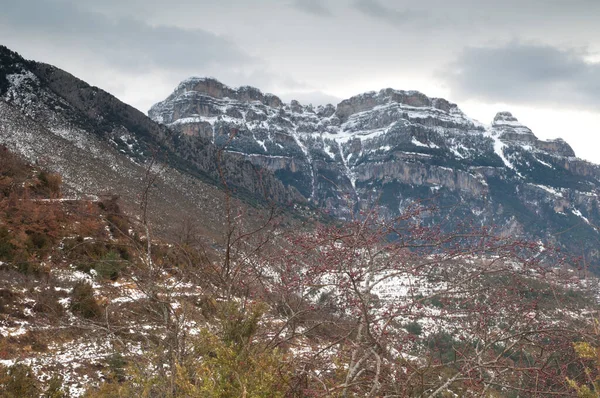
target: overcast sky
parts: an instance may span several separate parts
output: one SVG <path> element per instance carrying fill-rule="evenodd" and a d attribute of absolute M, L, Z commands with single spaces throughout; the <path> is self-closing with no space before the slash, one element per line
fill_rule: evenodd
<path fill-rule="evenodd" d="M 294 98 L 315 104 L 338 101 L 359 93 L 388 87 L 417 90 L 455 102 L 471 117 L 489 124 L 497 111 L 509 110 L 541 138 L 564 138 L 573 146 L 578 156 L 600 163 L 600 0 L 419 0 L 114 0 L 0 0 L 0 42 L 28 58 L 53 64 L 112 93 L 124 101 L 146 112 L 152 104 L 166 98 L 180 81 L 190 76 L 212 76 L 231 86 L 251 85 L 289 100 Z"/>

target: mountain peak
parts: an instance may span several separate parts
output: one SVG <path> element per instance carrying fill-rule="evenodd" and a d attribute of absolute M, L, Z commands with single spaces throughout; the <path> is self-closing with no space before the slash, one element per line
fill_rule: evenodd
<path fill-rule="evenodd" d="M 569 230 L 573 225 L 583 226 L 590 237 L 589 253 L 594 253 L 598 232 L 593 226 L 600 223 L 598 208 L 600 167 L 577 159 L 568 144 L 561 140 L 546 141 L 538 139 L 509 112 L 498 112 L 491 126 L 482 126 L 461 112 L 456 105 L 444 99 L 429 97 L 420 92 L 388 89 L 361 94 L 342 101 L 338 106 L 310 107 L 295 101 L 285 105 L 276 97 L 249 86 L 232 88 L 213 78 L 193 77 L 182 81 L 168 99 L 154 106 L 149 114 L 155 120 L 168 126 L 159 126 L 108 94 L 89 86 L 66 72 L 32 61 L 28 64 L 6 49 L 0 49 L 0 89 L 3 78 L 9 94 L 0 99 L 0 142 L 10 146 L 31 160 L 43 159 L 58 170 L 67 169 L 65 181 L 70 181 L 76 192 L 90 192 L 87 181 L 91 174 L 103 186 L 119 188 L 123 184 L 123 194 L 134 198 L 144 163 L 155 150 L 162 150 L 174 173 L 173 194 L 190 202 L 202 202 L 208 197 L 199 191 L 188 196 L 196 176 L 208 182 L 226 182 L 247 198 L 260 197 L 281 204 L 309 203 L 343 219 L 351 219 L 354 209 L 347 206 L 349 199 L 362 208 L 376 208 L 384 217 L 401 215 L 407 203 L 428 200 L 432 195 L 441 203 L 465 203 L 455 214 L 459 223 L 472 216 L 475 222 L 493 222 L 503 232 L 537 238 L 547 237 L 567 248 L 581 249 L 580 234 L 563 234 L 558 239 L 551 231 Z M 594 254 L 599 265 L 600 255 Z"/>
<path fill-rule="evenodd" d="M 520 123 L 516 117 L 510 112 L 506 111 L 502 111 L 497 113 L 493 120 L 492 125 L 493 127 L 501 126 L 522 127 L 526 127 L 521 123 Z"/>
<path fill-rule="evenodd" d="M 225 99 L 227 98 L 244 102 L 253 102 L 257 101 L 272 107 L 281 107 L 283 103 L 278 97 L 272 94 L 264 93 L 257 88 L 250 86 L 243 86 L 236 88 L 228 86 L 214 78 L 208 77 L 191 77 L 182 81 L 177 87 L 169 99 L 171 99 L 188 93 L 204 95 L 217 99 Z"/>
<path fill-rule="evenodd" d="M 414 107 L 431 107 L 448 112 L 453 108 L 457 108 L 457 106 L 444 99 L 430 97 L 420 91 L 412 90 L 407 91 L 388 88 L 380 91 L 379 95 L 387 98 L 391 101 Z"/>
<path fill-rule="evenodd" d="M 23 58 L 17 53 L 4 46 L 0 45 L 0 96 L 4 95 L 10 84 L 8 78 L 9 75 L 22 73 L 31 63 Z"/>

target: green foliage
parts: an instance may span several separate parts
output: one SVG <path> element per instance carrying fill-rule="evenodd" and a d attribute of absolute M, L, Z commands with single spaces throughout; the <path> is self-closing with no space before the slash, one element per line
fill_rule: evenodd
<path fill-rule="evenodd" d="M 50 237 L 44 233 L 38 232 L 34 232 L 29 234 L 27 239 L 26 244 L 32 251 L 42 251 L 47 249 L 51 246 L 52 242 Z"/>
<path fill-rule="evenodd" d="M 119 205 L 119 196 L 114 195 L 109 198 L 99 203 L 99 208 L 106 213 L 106 218 L 109 223 L 109 227 L 112 234 L 117 236 L 127 234 L 130 226 L 129 222 L 127 218 L 123 213 Z"/>
<path fill-rule="evenodd" d="M 277 350 L 261 352 L 245 345 L 244 350 L 238 351 L 240 347 L 232 346 L 219 339 L 214 335 L 203 333 L 198 342 L 198 353 L 204 359 L 194 371 L 198 383 L 192 383 L 189 377 L 189 369 L 178 367 L 178 383 L 182 388 L 186 396 L 214 398 L 231 398 L 245 396 L 250 398 L 285 397 L 285 378 L 280 375 L 285 374 L 283 358 Z"/>
<path fill-rule="evenodd" d="M 0 313 L 4 313 L 10 305 L 12 305 L 17 298 L 19 296 L 11 290 L 9 289 L 0 289 Z"/>
<path fill-rule="evenodd" d="M 41 171 L 38 175 L 39 184 L 34 187 L 36 192 L 37 193 L 44 196 L 44 197 L 55 198 L 60 196 L 60 189 L 62 182 L 60 175 L 56 174 L 49 173 L 45 171 Z"/>
<path fill-rule="evenodd" d="M 55 319 L 63 315 L 64 313 L 64 307 L 60 304 L 59 299 L 60 299 L 59 292 L 52 287 L 47 288 L 43 289 L 36 295 L 35 299 L 35 303 L 33 307 L 33 312 L 40 314 L 44 314 Z"/>
<path fill-rule="evenodd" d="M 41 392 L 36 378 L 31 368 L 22 364 L 16 364 L 8 368 L 4 368 L 0 369 L 0 398 L 38 398 Z"/>
<path fill-rule="evenodd" d="M 251 338 L 255 333 L 258 326 L 258 322 L 262 316 L 264 311 L 264 306 L 257 306 L 248 310 L 239 309 L 234 303 L 225 303 L 221 305 L 219 316 L 222 327 L 222 339 L 224 343 L 240 351 L 249 343 Z"/>
<path fill-rule="evenodd" d="M 188 337 L 190 352 L 186 356 L 174 358 L 169 362 L 168 373 L 157 372 L 147 373 L 147 363 L 129 363 L 127 377 L 122 372 L 126 365 L 122 357 L 115 355 L 111 356 L 108 361 L 111 375 L 109 382 L 87 392 L 86 398 L 105 398 L 138 396 L 142 397 L 229 398 L 245 397 L 250 398 L 285 398 L 287 389 L 293 370 L 287 365 L 284 357 L 278 350 L 268 349 L 255 339 L 265 308 L 261 305 L 256 305 L 245 308 L 241 308 L 233 302 L 215 303 L 214 317 L 218 331 L 203 330 L 197 335 Z M 155 361 L 160 358 L 164 359 L 163 347 L 158 347 L 159 353 L 155 356 L 150 352 L 147 358 Z M 151 362 L 151 368 L 163 368 L 164 362 Z"/>
<path fill-rule="evenodd" d="M 122 274 L 127 267 L 131 258 L 129 251 L 126 247 L 100 240 L 86 240 L 80 236 L 75 239 L 66 240 L 64 244 L 64 249 L 67 253 L 69 258 L 75 265 L 77 269 L 83 272 L 90 273 L 91 270 L 95 270 L 100 277 L 111 280 L 117 280 Z"/>
<path fill-rule="evenodd" d="M 417 322 L 413 322 L 406 324 L 404 327 L 407 332 L 411 334 L 416 336 L 420 336 L 422 332 L 422 326 Z"/>
<path fill-rule="evenodd" d="M 30 65 L 30 62 L 25 60 L 17 53 L 10 50 L 6 47 L 0 45 L 0 97 L 8 90 L 9 84 L 7 77 L 8 75 L 18 73 L 22 71 L 23 67 L 26 67 Z"/>
<path fill-rule="evenodd" d="M 119 353 L 114 353 L 107 358 L 107 363 L 109 371 L 109 375 L 110 379 L 119 382 L 124 382 L 126 379 L 126 370 L 128 363 L 124 356 Z"/>
<path fill-rule="evenodd" d="M 256 398 L 267 397 L 285 397 L 285 383 L 291 371 L 285 367 L 282 355 L 276 350 L 264 350 L 261 344 L 253 341 L 258 330 L 261 319 L 266 308 L 260 304 L 242 309 L 232 302 L 218 304 L 217 315 L 221 331 L 216 334 L 204 330 L 194 343 L 195 354 L 200 360 L 193 365 L 179 364 L 177 370 L 177 382 L 184 396 L 215 398 L 230 398 L 243 396 Z"/>
<path fill-rule="evenodd" d="M 587 342 L 576 342 L 574 346 L 575 351 L 583 363 L 585 363 L 584 373 L 586 377 L 584 382 L 579 382 L 572 379 L 567 379 L 568 384 L 576 391 L 579 398 L 600 398 L 600 347 L 591 344 Z"/>
<path fill-rule="evenodd" d="M 110 251 L 99 260 L 93 267 L 97 271 L 98 275 L 105 279 L 116 280 L 118 279 L 123 269 L 125 268 L 126 264 L 118 253 Z"/>
<path fill-rule="evenodd" d="M 36 261 L 30 261 L 24 260 L 16 262 L 16 268 L 21 274 L 29 276 L 39 277 L 48 272 Z"/>
<path fill-rule="evenodd" d="M 12 237 L 11 234 L 6 226 L 0 226 L 0 261 L 7 262 L 11 262 L 15 255 L 16 249 L 15 245 L 11 241 Z"/>
<path fill-rule="evenodd" d="M 453 336 L 445 332 L 441 332 L 430 336 L 427 339 L 426 344 L 431 351 L 433 355 L 437 356 L 442 363 L 448 363 L 456 361 L 456 348 L 465 344 L 458 343 L 453 337 Z"/>
<path fill-rule="evenodd" d="M 444 302 L 437 296 L 435 296 L 428 300 L 428 304 L 434 307 L 439 308 L 444 308 L 445 306 Z"/>
<path fill-rule="evenodd" d="M 73 312 L 78 314 L 85 318 L 93 318 L 98 317 L 101 313 L 101 309 L 94 297 L 94 291 L 91 285 L 86 282 L 78 282 L 73 288 L 71 294 L 71 305 L 70 307 Z"/>
<path fill-rule="evenodd" d="M 45 391 L 42 395 L 42 398 L 68 398 L 69 394 L 63 389 L 63 379 L 59 376 L 54 376 L 48 381 L 48 385 Z"/>

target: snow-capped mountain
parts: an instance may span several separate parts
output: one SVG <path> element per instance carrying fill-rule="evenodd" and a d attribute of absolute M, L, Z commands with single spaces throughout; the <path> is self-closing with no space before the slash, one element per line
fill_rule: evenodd
<path fill-rule="evenodd" d="M 596 225 L 600 225 L 598 197 L 600 184 L 600 167 L 577 158 L 569 145 L 562 139 L 543 141 L 509 112 L 499 112 L 489 126 L 468 117 L 454 104 L 440 98 L 430 98 L 420 92 L 389 89 L 357 95 L 338 104 L 317 107 L 302 105 L 296 101 L 286 104 L 277 97 L 251 87 L 231 88 L 214 79 L 191 78 L 182 82 L 168 98 L 150 108 L 149 117 L 186 137 L 201 137 L 274 173 L 284 184 L 296 188 L 305 198 L 341 217 L 346 217 L 354 204 L 359 208 L 378 206 L 384 215 L 397 215 L 409 203 L 430 198 L 443 209 L 440 215 L 451 212 L 456 223 L 468 219 L 484 225 L 495 225 L 498 232 L 548 241 L 581 251 L 581 244 L 587 245 L 586 255 L 597 259 L 598 253 L 594 246 L 599 236 Z"/>
<path fill-rule="evenodd" d="M 134 203 L 145 175 L 145 163 L 159 152 L 162 194 L 156 199 L 162 225 L 168 225 L 177 212 L 180 218 L 198 211 L 198 219 L 211 218 L 209 224 L 218 225 L 219 191 L 213 188 L 225 179 L 237 196 L 252 202 L 265 199 L 278 204 L 310 203 L 343 218 L 360 209 L 377 207 L 383 216 L 394 216 L 416 200 L 425 200 L 441 208 L 433 217 L 449 219 L 448 228 L 461 221 L 494 227 L 496 232 L 557 244 L 579 255 L 584 254 L 591 263 L 600 264 L 598 245 L 600 167 L 575 157 L 572 148 L 562 140 L 542 141 L 508 112 L 500 112 L 488 126 L 471 119 L 454 104 L 413 91 L 386 89 L 354 96 L 335 106 L 303 106 L 296 101 L 286 104 L 277 97 L 251 87 L 231 88 L 213 79 L 193 78 L 182 82 L 168 98 L 150 109 L 151 119 L 107 93 L 53 66 L 27 60 L 0 46 L 0 143 L 41 165 L 62 174 L 68 191 L 74 194 L 120 193 Z"/>

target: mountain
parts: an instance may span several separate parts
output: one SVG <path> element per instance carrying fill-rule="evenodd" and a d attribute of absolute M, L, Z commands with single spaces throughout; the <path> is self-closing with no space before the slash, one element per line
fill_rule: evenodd
<path fill-rule="evenodd" d="M 227 183 L 229 190 L 244 201 L 259 204 L 271 201 L 281 204 L 302 202 L 303 198 L 294 188 L 287 188 L 277 178 L 236 154 L 221 153 L 217 147 L 202 137 L 181 136 L 170 129 L 153 121 L 137 110 L 97 87 L 93 87 L 64 71 L 53 66 L 24 59 L 18 54 L 0 45 L 0 143 L 31 161 L 63 176 L 65 195 L 73 198 L 112 195 L 122 196 L 125 204 L 139 203 L 139 196 L 148 180 L 148 165 L 154 163 L 153 172 L 158 175 L 152 200 L 154 223 L 162 230 L 173 229 L 173 226 L 191 220 L 212 230 L 220 229 L 223 218 L 223 182 Z"/>
<path fill-rule="evenodd" d="M 357 95 L 338 104 L 317 107 L 302 105 L 296 101 L 286 104 L 276 96 L 251 87 L 231 88 L 211 78 L 190 78 L 180 83 L 171 96 L 150 108 L 149 117 L 184 136 L 205 139 L 261 167 L 271 170 L 284 185 L 295 188 L 309 201 L 344 219 L 354 210 L 376 207 L 385 216 L 399 215 L 412 201 L 430 200 L 441 209 L 436 218 L 450 217 L 453 225 L 466 220 L 482 225 L 494 226 L 497 232 L 551 243 L 587 257 L 598 265 L 600 253 L 596 248 L 599 236 L 600 212 L 598 197 L 600 185 L 600 166 L 576 158 L 571 147 L 561 139 L 541 141 L 509 112 L 499 112 L 489 126 L 468 117 L 454 104 L 444 99 L 428 97 L 420 92 L 389 89 Z"/>
<path fill-rule="evenodd" d="M 593 254 L 595 212 L 597 166 L 576 159 L 566 142 L 541 142 L 509 113 L 500 113 L 488 128 L 467 118 L 455 105 L 414 92 L 385 90 L 316 109 L 282 101 L 251 87 L 232 89 L 212 79 L 186 80 L 167 101 L 151 109 L 153 120 L 107 93 L 51 66 L 27 60 L 0 46 L 0 397 L 165 397 L 446 396 L 574 396 L 598 376 L 588 353 L 598 353 L 598 279 L 575 267 L 549 246 L 494 236 L 488 231 L 459 223 L 498 224 L 497 230 L 511 235 L 535 237 Z M 441 207 L 428 218 L 412 207 L 400 222 L 390 223 L 382 217 L 359 216 L 348 222 L 304 222 L 317 205 L 344 219 L 361 208 L 378 207 L 381 215 L 395 216 L 417 199 L 429 198 Z M 553 236 L 553 228 L 566 228 Z"/>
<path fill-rule="evenodd" d="M 61 197 L 60 176 L 27 163 L 1 146 L 0 150 L 0 397 L 108 398 L 119 397 L 330 397 L 346 386 L 351 366 L 361 366 L 361 376 L 349 396 L 373 396 L 373 388 L 380 390 L 376 396 L 421 397 L 442 389 L 458 397 L 491 394 L 498 397 L 531 396 L 576 396 L 573 391 L 596 374 L 581 352 L 596 352 L 598 333 L 593 315 L 598 312 L 598 280 L 572 268 L 536 267 L 554 257 L 551 251 L 522 242 L 465 240 L 445 254 L 432 252 L 443 236 L 423 226 L 417 217 L 405 230 L 407 238 L 390 240 L 386 220 L 373 218 L 323 225 L 310 234 L 295 228 L 244 229 L 245 217 L 236 217 L 227 248 L 207 257 L 206 247 L 197 245 L 195 234 L 167 242 L 157 238 L 148 243 L 146 228 L 121 212 L 118 200 L 77 200 Z M 355 357 L 373 347 L 356 365 Z M 281 236 L 294 245 L 282 245 Z M 405 250 L 420 243 L 420 250 Z"/>
<path fill-rule="evenodd" d="M 493 227 L 496 233 L 531 239 L 558 246 L 585 258 L 597 271 L 600 267 L 600 252 L 597 248 L 600 220 L 598 194 L 600 167 L 575 157 L 572 148 L 562 140 L 542 141 L 508 112 L 500 112 L 488 126 L 469 118 L 454 104 L 440 98 L 430 98 L 420 92 L 389 89 L 357 95 L 334 106 L 305 106 L 293 100 L 289 105 L 276 96 L 251 87 L 231 88 L 213 79 L 193 78 L 183 81 L 167 99 L 150 108 L 149 117 L 106 93 L 51 65 L 26 60 L 4 47 L 0 47 L 0 142 L 27 159 L 63 176 L 65 194 L 74 197 L 115 194 L 123 197 L 125 203 L 137 203 L 147 177 L 147 165 L 156 160 L 154 169 L 159 175 L 153 200 L 155 223 L 161 231 L 190 219 L 216 233 L 223 221 L 223 182 L 242 202 L 261 206 L 269 202 L 291 209 L 317 207 L 345 220 L 360 209 L 377 208 L 382 216 L 396 216 L 417 200 L 438 206 L 431 223 L 446 219 L 447 229 L 464 222 Z"/>

